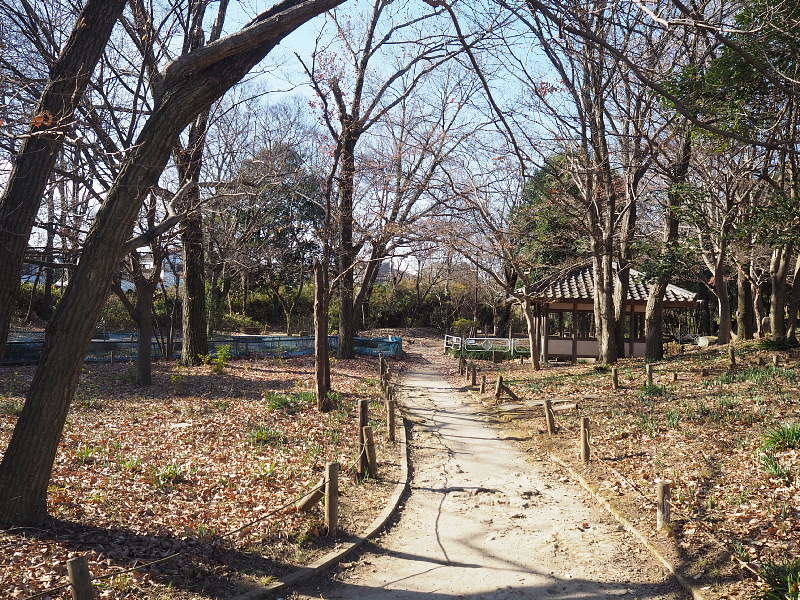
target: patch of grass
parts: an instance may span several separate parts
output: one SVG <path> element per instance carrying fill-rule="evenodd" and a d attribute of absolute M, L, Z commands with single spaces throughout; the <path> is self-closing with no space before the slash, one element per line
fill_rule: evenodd
<path fill-rule="evenodd" d="M 275 474 L 277 470 L 278 466 L 274 463 L 260 463 L 256 470 L 256 477 L 260 479 L 267 480 L 271 479 Z"/>
<path fill-rule="evenodd" d="M 95 446 L 81 446 L 75 453 L 75 457 L 78 462 L 82 464 L 89 464 L 93 463 L 97 460 L 99 453 L 101 449 Z"/>
<path fill-rule="evenodd" d="M 18 416 L 22 411 L 24 405 L 24 401 L 14 398 L 2 398 L 0 401 L 0 415 Z"/>
<path fill-rule="evenodd" d="M 124 470 L 132 472 L 141 472 L 143 469 L 142 461 L 138 458 L 128 458 L 120 461 L 120 467 Z"/>
<path fill-rule="evenodd" d="M 292 413 L 296 412 L 313 404 L 316 400 L 314 392 L 302 391 L 304 392 L 293 392 L 289 393 L 269 392 L 265 394 L 263 398 L 270 410 L 281 411 Z"/>
<path fill-rule="evenodd" d="M 771 338 L 765 338 L 757 341 L 757 346 L 759 349 L 771 351 L 785 351 L 791 349 L 796 348 L 800 345 L 796 339 L 789 339 L 777 341 Z"/>
<path fill-rule="evenodd" d="M 682 414 L 677 409 L 671 409 L 666 414 L 666 423 L 667 427 L 671 428 L 675 428 L 679 427 L 682 420 Z"/>
<path fill-rule="evenodd" d="M 95 397 L 82 394 L 76 398 L 76 404 L 81 408 L 91 410 L 98 410 L 102 409 L 103 405 L 99 399 Z"/>
<path fill-rule="evenodd" d="M 768 383 L 779 377 L 789 382 L 795 382 L 797 379 L 797 372 L 793 369 L 771 366 L 767 366 L 751 367 L 736 371 L 729 371 L 713 379 L 710 379 L 704 382 L 705 386 L 723 385 L 744 382 L 750 382 L 756 384 L 763 385 Z"/>
<path fill-rule="evenodd" d="M 154 481 L 156 486 L 161 489 L 168 489 L 176 484 L 185 482 L 187 481 L 185 468 L 181 465 L 171 463 L 156 471 L 154 477 Z"/>
<path fill-rule="evenodd" d="M 277 445 L 285 442 L 286 438 L 285 434 L 281 431 L 267 426 L 261 426 L 251 431 L 248 437 L 249 441 L 253 444 L 264 445 Z"/>
<path fill-rule="evenodd" d="M 762 448 L 767 449 L 779 450 L 796 449 L 800 448 L 800 423 L 784 423 L 770 431 L 765 435 L 762 443 Z"/>
<path fill-rule="evenodd" d="M 666 387 L 655 384 L 645 384 L 642 388 L 641 396 L 644 398 L 650 398 L 661 397 L 666 394 Z"/>
<path fill-rule="evenodd" d="M 766 584 L 766 588 L 760 596 L 761 600 L 800 600 L 800 558 L 779 563 L 770 561 L 765 562 L 761 570 L 761 576 Z"/>
<path fill-rule="evenodd" d="M 644 432 L 652 436 L 658 433 L 660 429 L 660 426 L 656 418 L 649 414 L 647 415 L 641 415 L 639 425 Z"/>
<path fill-rule="evenodd" d="M 764 452 L 759 455 L 759 460 L 764 471 L 771 476 L 777 478 L 787 480 L 791 479 L 791 473 L 790 469 L 781 464 L 777 457 L 771 452 Z"/>

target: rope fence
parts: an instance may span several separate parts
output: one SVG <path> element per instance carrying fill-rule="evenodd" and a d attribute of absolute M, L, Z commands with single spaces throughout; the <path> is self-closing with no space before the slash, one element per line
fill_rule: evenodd
<path fill-rule="evenodd" d="M 338 486 L 338 474 L 355 475 L 357 479 L 362 480 L 367 477 L 377 477 L 377 463 L 374 446 L 375 434 L 385 432 L 389 442 L 395 442 L 394 430 L 396 406 L 395 385 L 391 383 L 391 370 L 382 353 L 378 355 L 380 383 L 387 413 L 386 423 L 374 429 L 368 423 L 368 400 L 359 400 L 359 439 L 357 456 L 341 472 L 337 462 L 327 463 L 325 476 L 315 484 L 309 485 L 300 493 L 282 505 L 246 523 L 217 536 L 221 539 L 227 538 L 250 528 L 293 507 L 297 510 L 307 510 L 324 498 L 325 502 L 325 522 L 328 536 L 336 535 L 339 499 Z M 68 582 L 29 595 L 21 600 L 35 600 L 71 588 L 73 600 L 91 600 L 94 596 L 94 584 L 136 571 L 141 571 L 184 555 L 182 550 L 160 558 L 100 576 L 91 576 L 85 555 L 67 560 Z M 368 438 L 364 434 L 364 429 L 369 430 Z"/>

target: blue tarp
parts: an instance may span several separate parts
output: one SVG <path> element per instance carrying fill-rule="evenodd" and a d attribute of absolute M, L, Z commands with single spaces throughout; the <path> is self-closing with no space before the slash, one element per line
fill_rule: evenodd
<path fill-rule="evenodd" d="M 260 356 L 273 356 L 292 357 L 314 355 L 314 336 L 258 336 L 244 335 L 242 336 L 216 336 L 209 341 L 210 352 L 215 355 L 218 348 L 223 345 L 230 345 L 233 357 Z M 137 341 L 136 334 L 126 333 L 105 333 L 94 337 L 90 344 L 86 358 L 86 362 L 108 362 L 112 360 L 126 361 L 135 360 Z M 0 364 L 37 364 L 43 351 L 44 343 L 42 334 L 33 334 L 27 339 L 21 339 L 20 335 L 16 336 L 15 341 L 8 342 L 5 355 Z M 378 338 L 355 337 L 355 350 L 356 354 L 373 355 L 380 354 L 397 357 L 402 355 L 402 338 L 393 336 Z M 162 357 L 161 346 L 153 339 L 152 346 L 153 359 Z M 329 347 L 334 350 L 338 348 L 338 336 L 329 336 Z M 180 341 L 176 341 L 173 356 L 177 357 L 180 353 Z"/>

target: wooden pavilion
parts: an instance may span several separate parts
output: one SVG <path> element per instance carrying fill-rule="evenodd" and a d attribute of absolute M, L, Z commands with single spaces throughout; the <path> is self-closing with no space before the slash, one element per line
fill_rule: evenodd
<path fill-rule="evenodd" d="M 591 264 L 585 264 L 571 269 L 557 276 L 546 279 L 536 284 L 531 298 L 537 306 L 541 320 L 539 330 L 542 334 L 540 339 L 541 357 L 543 361 L 556 357 L 574 361 L 580 358 L 595 358 L 597 353 L 597 341 L 595 335 L 594 306 L 594 287 L 593 270 Z M 625 356 L 645 356 L 644 315 L 650 286 L 641 272 L 630 269 L 630 282 L 626 303 L 624 328 L 625 336 Z M 698 304 L 697 296 L 694 292 L 669 284 L 664 297 L 664 312 L 677 310 L 689 313 L 693 316 Z"/>

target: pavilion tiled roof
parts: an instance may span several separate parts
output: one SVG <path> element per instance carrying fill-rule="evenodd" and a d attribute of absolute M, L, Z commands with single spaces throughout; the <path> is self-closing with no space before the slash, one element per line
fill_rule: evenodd
<path fill-rule="evenodd" d="M 591 264 L 585 264 L 546 279 L 534 285 L 534 294 L 537 300 L 554 301 L 568 300 L 573 301 L 593 301 L 594 282 L 593 277 L 593 269 Z M 650 288 L 643 273 L 630 268 L 630 275 L 627 302 L 646 302 L 649 294 Z M 669 284 L 663 299 L 668 303 L 692 303 L 697 301 L 697 296 L 694 292 Z"/>

